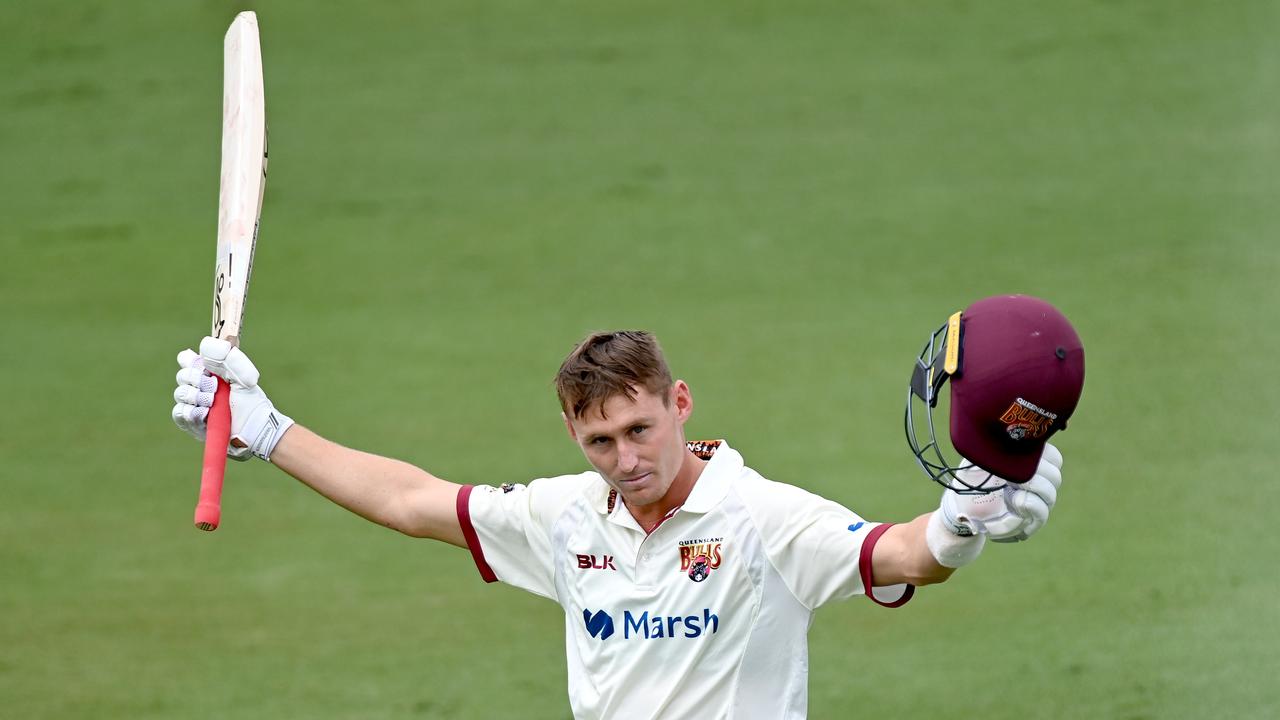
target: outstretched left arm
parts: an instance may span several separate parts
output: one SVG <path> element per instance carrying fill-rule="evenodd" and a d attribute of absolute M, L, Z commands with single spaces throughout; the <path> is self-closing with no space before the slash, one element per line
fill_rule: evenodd
<path fill-rule="evenodd" d="M 894 526 L 887 530 L 875 546 L 872 557 L 872 579 L 875 586 L 909 583 L 917 586 L 945 581 L 958 568 L 972 561 L 981 551 L 988 536 L 995 542 L 1014 542 L 1028 539 L 1046 523 L 1062 481 L 1062 455 L 1052 444 L 1046 445 L 1035 475 L 1029 482 L 1017 484 L 1000 481 L 995 492 L 983 495 L 961 495 L 951 490 L 944 491 L 939 510 L 918 517 L 909 523 Z M 984 481 L 987 472 L 972 466 L 959 472 L 981 475 Z"/>
<path fill-rule="evenodd" d="M 919 586 L 943 582 L 954 572 L 955 568 L 941 565 L 929 549 L 926 539 L 927 528 L 934 513 L 926 513 L 905 524 L 897 524 L 885 531 L 873 549 L 872 558 L 872 580 L 874 586 L 885 586 L 903 583 Z M 975 537 L 976 542 L 982 543 L 981 537 Z"/>

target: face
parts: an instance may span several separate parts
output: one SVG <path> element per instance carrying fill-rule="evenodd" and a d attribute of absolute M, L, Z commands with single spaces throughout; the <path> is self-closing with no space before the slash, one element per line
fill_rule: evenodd
<path fill-rule="evenodd" d="M 657 504 L 666 496 L 684 461 L 686 452 L 683 426 L 692 411 L 692 401 L 688 386 L 682 381 L 675 381 L 666 400 L 640 387 L 634 400 L 621 395 L 608 398 L 601 407 L 589 410 L 581 417 L 564 419 L 570 435 L 577 442 L 591 464 L 609 484 L 620 493 L 629 507 L 636 508 Z"/>

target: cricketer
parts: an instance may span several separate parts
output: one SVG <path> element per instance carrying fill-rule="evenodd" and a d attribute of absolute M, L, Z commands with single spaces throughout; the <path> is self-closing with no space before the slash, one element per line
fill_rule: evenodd
<path fill-rule="evenodd" d="M 1066 317 L 1044 300 L 1010 294 L 981 300 L 954 315 L 933 335 L 914 367 L 906 415 L 908 440 L 921 468 L 944 487 L 939 507 L 901 524 L 871 521 L 830 500 L 760 476 L 726 440 L 690 441 L 683 430 L 695 407 L 692 388 L 672 374 L 655 337 L 643 331 L 597 332 L 576 345 L 554 378 L 565 429 L 592 469 L 583 472 L 499 486 L 453 484 L 408 463 L 343 447 L 312 432 L 273 406 L 248 355 L 224 340 L 205 337 L 198 351 L 181 351 L 172 417 L 179 427 L 202 441 L 217 375 L 231 383 L 231 458 L 267 460 L 345 509 L 409 536 L 434 539 L 469 550 L 482 579 L 510 584 L 557 602 L 564 610 L 569 703 L 576 719 L 726 718 L 771 720 L 805 718 L 807 710 L 807 635 L 815 610 L 829 602 L 861 595 L 884 607 L 902 607 L 920 586 L 941 582 L 978 557 L 987 541 L 1024 541 L 1044 527 L 1062 482 L 1062 454 L 1047 440 L 1066 426 L 1084 387 L 1084 347 Z M 949 460 L 935 432 L 933 410 L 947 381 L 951 389 L 948 436 L 957 459 Z"/>

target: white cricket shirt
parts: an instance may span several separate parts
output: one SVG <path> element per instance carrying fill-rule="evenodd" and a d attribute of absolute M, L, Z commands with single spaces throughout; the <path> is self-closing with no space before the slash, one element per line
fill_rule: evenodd
<path fill-rule="evenodd" d="M 815 609 L 828 602 L 868 593 L 873 545 L 890 525 L 867 522 L 846 508 L 798 488 L 764 479 L 722 440 L 689 444 L 702 457 L 711 457 L 684 504 L 647 535 L 601 476 L 594 472 L 534 480 L 527 485 L 464 486 L 456 501 L 459 519 L 479 571 L 486 582 L 501 581 L 557 601 L 565 610 L 569 697 L 576 719 L 804 719 L 807 706 L 807 632 Z M 894 608 L 908 602 L 914 589 L 909 584 L 877 588 L 869 598 Z"/>

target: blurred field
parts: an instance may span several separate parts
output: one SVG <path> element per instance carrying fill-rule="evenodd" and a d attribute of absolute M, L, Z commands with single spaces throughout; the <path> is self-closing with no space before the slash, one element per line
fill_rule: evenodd
<path fill-rule="evenodd" d="M 811 717 L 1264 718 L 1280 716 L 1274 466 L 1280 209 L 1277 3 L 1059 2 L 1050 7 L 960 1 L 903 6 L 897 3 L 255 3 L 263 32 L 272 164 L 244 340 L 276 402 L 301 422 L 350 445 L 407 458 L 455 481 L 501 483 L 586 467 L 561 427 L 549 379 L 572 344 L 589 330 L 636 325 L 655 330 L 698 401 L 691 436 L 729 438 L 763 474 L 814 489 L 876 519 L 907 519 L 937 503 L 901 440 L 901 405 L 913 355 L 949 313 L 984 295 L 1020 291 L 1051 299 L 1075 321 L 1088 349 L 1088 386 L 1063 447 L 1068 483 L 1052 523 L 1032 544 L 990 548 L 980 562 L 896 612 L 858 601 L 823 610 L 811 632 Z M 240 6 L 227 2 L 0 3 L 0 158 L 4 405 L 0 441 L 0 714 L 17 718 L 567 718 L 561 616 L 556 605 L 480 581 L 466 552 L 399 537 L 347 514 L 262 463 L 231 466 L 222 530 L 207 536 L 190 527 L 200 451 L 168 421 L 174 354 L 206 332 L 216 213 L 222 32 Z"/>

